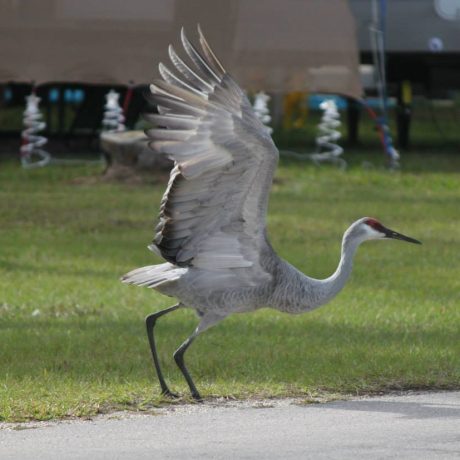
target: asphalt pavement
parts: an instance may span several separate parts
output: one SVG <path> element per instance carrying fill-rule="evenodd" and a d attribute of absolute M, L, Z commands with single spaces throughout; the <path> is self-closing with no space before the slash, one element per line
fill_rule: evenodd
<path fill-rule="evenodd" d="M 85 420 L 20 424 L 0 424 L 0 460 L 107 459 L 335 459 L 460 459 L 460 392 L 441 392 L 437 393 L 413 393 L 317 404 L 302 404 L 301 400 L 274 400 L 235 402 L 207 402 L 203 404 L 173 406 L 159 410 L 153 415 L 119 413 L 97 417 L 91 421 Z"/>

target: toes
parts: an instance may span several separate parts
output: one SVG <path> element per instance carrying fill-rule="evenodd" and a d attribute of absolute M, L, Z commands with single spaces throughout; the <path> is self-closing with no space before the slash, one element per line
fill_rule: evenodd
<path fill-rule="evenodd" d="M 173 393 L 168 389 L 164 390 L 161 393 L 163 397 L 166 397 L 172 399 L 178 399 L 180 396 L 177 394 Z"/>
<path fill-rule="evenodd" d="M 199 403 L 203 403 L 204 401 L 200 394 L 197 392 L 193 392 L 192 395 L 193 399 L 197 402 Z"/>

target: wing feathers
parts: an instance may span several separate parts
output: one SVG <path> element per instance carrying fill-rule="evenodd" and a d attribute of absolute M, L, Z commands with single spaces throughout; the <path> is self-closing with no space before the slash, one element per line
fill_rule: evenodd
<path fill-rule="evenodd" d="M 194 86 L 187 83 L 173 74 L 163 63 L 159 63 L 159 71 L 161 75 L 164 80 L 172 85 L 175 85 L 187 90 L 197 95 L 202 97 L 207 98 L 207 94 L 195 88 Z"/>
<path fill-rule="evenodd" d="M 202 72 L 206 77 L 210 77 L 210 79 L 215 81 L 215 83 L 220 83 L 220 79 L 217 75 L 208 64 L 198 51 L 188 39 L 185 34 L 184 27 L 181 30 L 181 38 L 184 49 L 190 58 L 194 63 Z"/>
<path fill-rule="evenodd" d="M 171 61 L 178 71 L 191 83 L 197 88 L 206 91 L 213 91 L 213 86 L 205 81 L 186 64 L 184 62 L 177 54 L 171 44 L 168 50 Z"/>
<path fill-rule="evenodd" d="M 185 269 L 176 267 L 169 263 L 159 265 L 149 266 L 136 269 L 124 275 L 121 279 L 122 282 L 128 284 L 132 284 L 154 288 L 161 284 L 171 282 L 177 280 L 185 273 Z"/>
<path fill-rule="evenodd" d="M 204 36 L 202 31 L 200 25 L 198 25 L 198 29 L 199 39 L 201 45 L 204 53 L 209 63 L 213 65 L 213 67 L 217 72 L 221 79 L 226 72 L 224 68 L 213 52 Z"/>
<path fill-rule="evenodd" d="M 160 126 L 164 128 L 174 129 L 181 130 L 189 130 L 196 129 L 200 124 L 200 120 L 196 118 L 187 116 L 188 117 L 183 116 L 175 115 L 148 114 L 143 117 L 156 126 Z M 146 134 L 149 135 L 149 131 L 147 129 Z"/>
<path fill-rule="evenodd" d="M 205 110 L 189 104 L 179 99 L 172 95 L 159 94 L 158 89 L 153 85 L 150 86 L 153 91 L 157 91 L 156 93 L 148 96 L 149 100 L 155 104 L 159 105 L 159 106 L 170 110 L 179 114 L 194 116 L 202 116 L 206 114 Z"/>
<path fill-rule="evenodd" d="M 196 131 L 185 129 L 187 130 L 178 130 L 170 129 L 166 130 L 162 129 L 157 129 L 153 128 L 146 131 L 148 136 L 157 140 L 163 140 L 180 141 L 184 142 L 188 140 L 192 136 L 196 133 Z"/>
<path fill-rule="evenodd" d="M 182 28 L 181 41 L 191 65 L 180 58 L 172 46 L 169 47 L 169 56 L 173 66 L 173 71 L 160 62 L 159 69 L 162 80 L 155 80 L 151 86 L 151 100 L 158 106 L 159 114 L 150 114 L 146 118 L 156 126 L 146 131 L 153 149 L 168 156 L 176 162 L 160 207 L 160 217 L 152 247 L 174 266 L 192 266 L 210 273 L 217 271 L 223 275 L 214 279 L 231 280 L 244 279 L 244 283 L 251 284 L 268 276 L 262 267 L 259 258 L 264 238 L 267 197 L 277 160 L 276 149 L 255 115 L 244 93 L 227 73 L 211 49 L 200 28 L 198 28 L 200 51 L 189 41 Z M 152 277 L 143 272 L 135 275 L 135 283 L 152 283 Z M 156 274 L 153 282 L 158 283 Z"/>
<path fill-rule="evenodd" d="M 190 92 L 190 90 L 184 89 L 166 81 L 160 80 L 154 80 L 153 85 L 155 89 L 160 88 L 161 91 L 166 95 L 175 97 L 197 107 L 206 108 L 208 104 L 207 102 L 207 98 L 205 94 L 201 95 L 198 93 Z"/>

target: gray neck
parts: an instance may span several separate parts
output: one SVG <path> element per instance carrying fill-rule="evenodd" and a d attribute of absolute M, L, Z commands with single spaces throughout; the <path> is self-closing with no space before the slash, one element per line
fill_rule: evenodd
<path fill-rule="evenodd" d="M 292 313 L 300 313 L 308 311 L 325 304 L 338 294 L 344 286 L 352 270 L 352 264 L 354 255 L 358 246 L 364 240 L 349 232 L 350 228 L 345 234 L 342 241 L 342 249 L 340 262 L 334 274 L 323 280 L 314 279 L 306 276 L 291 265 L 283 260 L 280 266 L 278 276 L 278 282 L 274 291 L 270 297 L 268 304 L 276 309 Z"/>
<path fill-rule="evenodd" d="M 335 272 L 330 277 L 323 280 L 318 280 L 317 290 L 319 306 L 328 302 L 338 294 L 342 290 L 350 275 L 352 270 L 353 260 L 355 252 L 361 241 L 356 238 L 352 238 L 350 234 L 345 233 L 342 242 L 341 258 L 338 266 Z"/>

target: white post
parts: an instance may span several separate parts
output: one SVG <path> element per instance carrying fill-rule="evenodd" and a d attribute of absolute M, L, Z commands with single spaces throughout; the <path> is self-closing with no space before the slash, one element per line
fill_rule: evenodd
<path fill-rule="evenodd" d="M 21 159 L 21 163 L 24 168 L 31 168 L 44 166 L 50 162 L 50 154 L 41 148 L 48 141 L 47 138 L 39 134 L 39 133 L 45 129 L 46 124 L 42 119 L 42 115 L 38 107 L 41 99 L 33 93 L 26 97 L 26 109 L 23 115 L 23 122 L 24 128 L 22 132 L 22 144 L 20 149 Z M 38 161 L 33 158 L 38 156 Z"/>
<path fill-rule="evenodd" d="M 343 148 L 336 143 L 341 138 L 341 134 L 338 130 L 341 124 L 340 119 L 340 115 L 336 103 L 333 99 L 326 99 L 319 105 L 323 112 L 320 124 L 318 126 L 318 134 L 316 138 L 317 152 L 311 155 L 311 159 L 316 163 L 327 161 L 336 163 L 344 169 L 346 166 L 346 161 L 339 157 L 343 154 Z"/>
<path fill-rule="evenodd" d="M 274 130 L 268 125 L 271 121 L 270 111 L 268 105 L 269 100 L 270 102 L 270 96 L 262 91 L 255 94 L 254 105 L 253 103 L 253 108 L 257 116 L 260 120 L 266 127 L 267 131 L 271 134 Z"/>
<path fill-rule="evenodd" d="M 124 124 L 125 118 L 123 113 L 123 109 L 120 107 L 119 100 L 120 94 L 114 91 L 115 90 L 110 90 L 105 97 L 106 97 L 106 103 L 104 107 L 104 117 L 102 122 L 103 130 L 107 132 L 119 132 L 127 130 Z"/>

